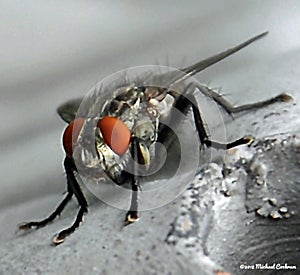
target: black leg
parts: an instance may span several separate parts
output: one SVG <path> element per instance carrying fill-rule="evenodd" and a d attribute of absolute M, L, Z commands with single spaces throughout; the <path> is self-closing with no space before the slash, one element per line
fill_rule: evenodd
<path fill-rule="evenodd" d="M 210 140 L 209 137 L 208 133 L 205 127 L 205 124 L 202 118 L 201 113 L 198 107 L 197 108 L 194 101 L 193 104 L 191 103 L 195 122 L 195 124 L 201 144 L 205 144 L 206 146 L 211 147 L 217 149 L 224 149 L 224 150 L 232 148 L 239 145 L 247 144 L 253 141 L 253 137 L 249 136 L 246 136 L 229 143 L 222 143 L 215 141 Z"/>
<path fill-rule="evenodd" d="M 65 238 L 72 234 L 80 225 L 83 220 L 83 217 L 86 212 L 87 214 L 87 211 L 83 208 L 81 207 L 79 210 L 75 220 L 73 224 L 69 227 L 61 231 L 57 234 L 54 237 L 52 241 L 54 245 L 57 245 L 62 243 L 63 241 L 64 243 Z"/>
<path fill-rule="evenodd" d="M 252 142 L 253 142 L 254 138 L 251 136 L 245 136 L 241 138 L 229 143 L 222 143 L 214 141 L 212 141 L 208 139 L 204 140 L 204 144 L 209 147 L 211 147 L 217 149 L 222 149 L 224 150 L 232 148 L 240 145 L 249 144 Z"/>
<path fill-rule="evenodd" d="M 78 228 L 83 220 L 83 216 L 88 212 L 88 205 L 86 200 L 82 192 L 74 174 L 74 171 L 76 171 L 76 168 L 74 164 L 72 159 L 70 157 L 66 157 L 64 163 L 65 169 L 67 176 L 67 181 L 69 189 L 73 192 L 80 206 L 77 216 L 73 224 L 69 227 L 61 231 L 56 235 L 54 236 L 53 241 L 53 245 L 57 245 L 61 243 Z"/>
<path fill-rule="evenodd" d="M 46 218 L 40 221 L 33 221 L 24 223 L 20 225 L 19 224 L 19 229 L 22 230 L 28 230 L 32 228 L 38 228 L 46 226 L 49 223 L 53 221 L 56 217 L 60 215 L 63 210 L 72 197 L 73 195 L 73 193 L 69 191 L 68 192 L 67 194 L 63 200 L 53 212 Z"/>
<path fill-rule="evenodd" d="M 292 100 L 293 98 L 289 95 L 285 93 L 280 94 L 276 96 L 263 101 L 247 104 L 240 106 L 234 106 L 230 103 L 221 95 L 217 92 L 203 85 L 197 85 L 196 87 L 198 88 L 201 93 L 209 97 L 210 97 L 218 104 L 228 113 L 230 114 L 244 111 L 254 109 L 261 108 L 277 102 L 287 102 Z"/>
<path fill-rule="evenodd" d="M 132 180 L 131 186 L 132 190 L 131 204 L 129 209 L 125 217 L 125 219 L 124 224 L 127 225 L 131 223 L 135 222 L 139 219 L 138 212 L 138 185 L 136 180 Z"/>
<path fill-rule="evenodd" d="M 253 137 L 249 136 L 246 136 L 232 142 L 228 143 L 222 143 L 215 141 L 210 140 L 206 125 L 195 97 L 193 93 L 195 87 L 193 83 L 186 87 L 185 95 L 180 95 L 177 99 L 175 106 L 175 110 L 176 109 L 186 114 L 192 107 L 192 111 L 194 118 L 195 124 L 198 134 L 200 142 L 203 145 L 217 149 L 229 149 L 236 146 L 240 145 L 247 144 L 253 141 Z M 169 129 L 166 127 L 162 127 L 161 132 L 160 130 L 158 141 L 164 141 L 159 139 L 168 138 L 169 134 Z M 176 126 L 176 119 L 174 123 Z"/>
<path fill-rule="evenodd" d="M 125 219 L 124 224 L 127 225 L 136 221 L 139 219 L 138 214 L 138 190 L 139 186 L 138 179 L 137 175 L 136 162 L 142 163 L 142 158 L 138 149 L 138 139 L 136 138 L 132 138 L 131 145 L 131 154 L 134 161 L 133 161 L 132 165 L 131 184 L 132 194 L 130 207 L 125 217 Z"/>

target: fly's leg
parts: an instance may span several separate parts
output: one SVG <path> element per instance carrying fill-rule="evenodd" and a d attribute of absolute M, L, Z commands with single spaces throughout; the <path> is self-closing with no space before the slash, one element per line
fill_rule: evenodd
<path fill-rule="evenodd" d="M 138 194 L 139 184 L 137 174 L 137 170 L 136 163 L 141 161 L 142 156 L 141 155 L 138 149 L 138 139 L 133 137 L 131 143 L 131 153 L 133 161 L 132 165 L 131 184 L 132 194 L 130 207 L 125 217 L 125 219 L 124 224 L 127 225 L 136 221 L 139 219 L 138 214 Z"/>
<path fill-rule="evenodd" d="M 80 209 L 77 215 L 75 222 L 68 228 L 58 233 L 53 239 L 53 244 L 57 245 L 63 242 L 66 237 L 73 233 L 83 220 L 83 216 L 87 211 L 87 203 L 85 198 L 75 177 L 74 172 L 76 169 L 71 158 L 66 156 L 64 163 L 65 169 L 67 176 L 68 192 L 63 200 L 53 212 L 48 217 L 43 220 L 39 221 L 34 221 L 21 224 L 19 227 L 20 230 L 28 230 L 32 228 L 38 228 L 43 227 L 54 220 L 58 216 L 60 215 L 63 210 L 74 194 L 76 197 L 80 206 Z"/>
<path fill-rule="evenodd" d="M 205 124 L 202 118 L 199 108 L 198 108 L 193 104 L 192 103 L 192 107 L 195 123 L 195 124 L 199 137 L 201 144 L 205 144 L 207 147 L 211 147 L 217 149 L 224 149 L 224 150 L 232 148 L 236 146 L 237 146 L 250 143 L 253 141 L 253 137 L 249 136 L 246 136 L 229 143 L 223 143 L 215 141 L 210 140 L 207 131 L 205 127 Z"/>
<path fill-rule="evenodd" d="M 124 224 L 127 225 L 131 223 L 135 222 L 139 219 L 138 212 L 138 183 L 134 176 L 132 176 L 131 189 L 132 187 L 132 194 L 130 207 L 125 217 L 125 219 Z"/>
<path fill-rule="evenodd" d="M 73 192 L 69 190 L 68 191 L 68 192 L 64 199 L 63 200 L 53 212 L 46 218 L 40 221 L 33 221 L 20 224 L 19 227 L 20 230 L 28 230 L 32 228 L 40 228 L 45 226 L 51 222 L 58 216 L 59 216 L 65 207 L 72 197 L 73 196 Z"/>
<path fill-rule="evenodd" d="M 247 144 L 252 142 L 254 138 L 250 136 L 246 136 L 229 143 L 223 143 L 215 141 L 210 140 L 206 126 L 205 122 L 202 117 L 199 107 L 197 105 L 196 99 L 194 95 L 193 94 L 189 94 L 189 99 L 185 96 L 181 95 L 178 99 L 176 103 L 175 108 L 185 113 L 191 108 L 192 108 L 192 112 L 194 117 L 195 124 L 201 144 L 217 149 L 229 149 L 239 145 Z M 186 88 L 192 88 L 192 86 L 190 86 Z M 164 134 L 163 130 L 161 134 Z"/>
<path fill-rule="evenodd" d="M 83 220 L 84 214 L 88 213 L 88 205 L 86 200 L 82 192 L 74 174 L 76 170 L 76 168 L 71 158 L 67 156 L 65 159 L 64 163 L 65 169 L 67 176 L 67 181 L 69 189 L 73 192 L 80 206 L 77 216 L 73 224 L 69 227 L 61 231 L 57 234 L 54 236 L 53 241 L 52 239 L 54 245 L 57 245 L 61 243 L 78 228 Z"/>
<path fill-rule="evenodd" d="M 200 92 L 206 96 L 210 97 L 218 104 L 228 113 L 231 114 L 240 112 L 253 109 L 261 108 L 277 102 L 287 102 L 292 100 L 293 98 L 289 95 L 285 93 L 282 93 L 276 96 L 270 98 L 266 100 L 239 106 L 234 106 L 230 103 L 221 95 L 217 92 L 203 85 L 197 85 L 197 87 L 200 91 Z"/>

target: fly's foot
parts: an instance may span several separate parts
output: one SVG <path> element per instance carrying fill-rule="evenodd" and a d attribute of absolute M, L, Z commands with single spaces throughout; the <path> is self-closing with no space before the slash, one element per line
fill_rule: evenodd
<path fill-rule="evenodd" d="M 29 223 L 25 223 L 27 222 L 23 223 L 18 226 L 18 230 L 28 231 L 28 230 L 32 229 L 33 226 Z"/>
<path fill-rule="evenodd" d="M 70 234 L 71 233 L 67 232 L 67 230 L 64 230 L 60 232 L 53 237 L 52 242 L 53 245 L 56 246 L 64 242 L 65 238 L 69 236 Z"/>
<path fill-rule="evenodd" d="M 276 101 L 281 102 L 290 102 L 294 100 L 292 96 L 286 93 L 281 93 L 283 94 L 280 94 L 274 98 Z"/>
<path fill-rule="evenodd" d="M 226 149 L 230 149 L 236 147 L 236 146 L 245 145 L 249 145 L 253 143 L 254 139 L 254 137 L 250 135 L 246 136 L 245 136 L 239 139 L 227 144 L 225 144 Z M 213 145 L 216 147 L 214 148 L 219 148 L 216 146 L 220 146 L 219 144 L 215 143 L 217 145 Z M 223 146 L 225 145 L 220 144 Z"/>
<path fill-rule="evenodd" d="M 21 223 L 18 227 L 18 231 L 19 230 L 27 231 L 33 229 L 37 229 L 44 226 L 45 225 L 38 223 L 40 222 L 23 222 L 25 223 Z"/>
<path fill-rule="evenodd" d="M 124 225 L 126 226 L 139 220 L 138 212 L 137 211 L 133 211 L 131 210 L 129 211 L 128 211 L 125 218 Z"/>
<path fill-rule="evenodd" d="M 245 144 L 250 145 L 254 142 L 254 137 L 250 135 L 246 136 L 244 136 L 244 137 L 240 139 L 241 143 L 241 144 Z"/>

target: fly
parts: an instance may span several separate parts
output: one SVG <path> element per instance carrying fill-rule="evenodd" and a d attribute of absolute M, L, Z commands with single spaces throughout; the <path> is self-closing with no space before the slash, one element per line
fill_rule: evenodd
<path fill-rule="evenodd" d="M 139 219 L 138 204 L 138 194 L 140 190 L 140 176 L 138 170 L 148 171 L 153 164 L 156 153 L 155 148 L 156 143 L 171 144 L 170 128 L 161 123 L 167 118 L 173 124 L 178 124 L 178 120 L 172 111 L 172 107 L 183 113 L 191 112 L 200 148 L 207 147 L 226 150 L 241 145 L 251 143 L 253 139 L 251 136 L 245 136 L 228 143 L 219 142 L 210 138 L 207 128 L 196 99 L 198 93 L 211 98 L 229 114 L 266 106 L 273 103 L 290 101 L 291 97 L 287 94 L 283 93 L 267 100 L 236 107 L 232 105 L 217 92 L 201 84 L 191 83 L 183 87 L 183 92 L 176 91 L 185 80 L 212 65 L 233 54 L 257 40 L 265 36 L 268 32 L 264 32 L 232 48 L 173 73 L 159 75 L 160 79 L 166 79 L 164 87 L 152 85 L 141 85 L 135 84 L 122 86 L 112 91 L 109 91 L 110 97 L 84 116 L 78 116 L 80 106 L 83 102 L 83 98 L 68 101 L 57 109 L 58 113 L 68 124 L 63 136 L 63 145 L 66 155 L 64 161 L 64 166 L 67 178 L 67 194 L 55 210 L 44 220 L 27 222 L 20 225 L 18 229 L 25 230 L 43 227 L 59 216 L 71 198 L 75 196 L 80 207 L 74 223 L 54 236 L 53 241 L 54 246 L 61 243 L 78 228 L 88 210 L 88 204 L 76 177 L 79 170 L 78 161 L 85 170 L 96 172 L 104 172 L 108 179 L 119 185 L 129 181 L 132 192 L 130 206 L 125 216 L 125 225 L 135 222 Z M 83 132 L 89 131 L 94 136 L 94 140 L 84 139 Z M 78 151 L 78 144 L 82 145 Z"/>

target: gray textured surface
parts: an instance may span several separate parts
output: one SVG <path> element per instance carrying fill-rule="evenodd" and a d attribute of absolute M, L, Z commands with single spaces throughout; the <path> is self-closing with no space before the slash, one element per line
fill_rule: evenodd
<path fill-rule="evenodd" d="M 239 150 L 228 157 L 225 163 L 218 164 L 214 163 L 210 165 L 209 169 L 204 170 L 184 194 L 179 217 L 177 217 L 167 238 L 167 242 L 173 245 L 176 250 L 195 260 L 206 256 L 235 274 L 253 274 L 256 270 L 244 270 L 240 265 L 251 266 L 258 264 L 285 264 L 299 266 L 300 249 L 299 194 L 299 183 L 298 179 L 300 175 L 299 164 L 300 136 L 288 135 L 275 138 L 268 138 L 254 143 L 251 149 Z M 297 274 L 296 270 L 264 270 L 264 274 L 277 274 L 281 272 L 285 274 Z"/>
<path fill-rule="evenodd" d="M 143 213 L 138 223 L 122 229 L 124 213 L 92 200 L 90 211 L 83 226 L 62 245 L 56 248 L 49 246 L 52 235 L 72 222 L 77 204 L 70 205 L 59 220 L 45 228 L 21 236 L 15 234 L 16 225 L 25 220 L 42 217 L 57 204 L 66 185 L 61 163 L 63 156 L 60 141 L 62 130 L 65 126 L 55 113 L 56 107 L 69 98 L 83 95 L 100 79 L 118 70 L 131 66 L 157 63 L 176 67 L 186 65 L 220 51 L 264 30 L 270 30 L 269 36 L 200 75 L 199 80 L 222 89 L 230 101 L 239 104 L 263 99 L 281 92 L 289 92 L 299 104 L 300 44 L 299 2 L 295 1 L 250 2 L 230 1 L 214 4 L 204 1 L 190 1 L 188 5 L 177 1 L 152 2 L 148 4 L 111 3 L 107 2 L 77 1 L 43 3 L 34 1 L 14 1 L 1 1 L 1 25 L 0 106 L 2 121 L 0 128 L 1 163 L 0 224 L 0 272 L 5 274 L 56 273 L 105 273 L 140 274 L 147 273 L 200 274 L 217 266 L 238 274 L 243 272 L 238 268 L 240 263 L 250 264 L 270 258 L 284 264 L 281 260 L 290 259 L 292 264 L 299 264 L 299 234 L 299 217 L 298 209 L 299 188 L 295 185 L 287 200 L 285 186 L 279 184 L 280 190 L 270 188 L 271 196 L 290 201 L 287 207 L 288 213 L 295 211 L 290 218 L 275 220 L 256 215 L 255 211 L 262 208 L 261 214 L 277 209 L 277 205 L 270 207 L 250 198 L 246 199 L 242 193 L 252 188 L 244 182 L 251 176 L 239 176 L 240 170 L 233 171 L 232 177 L 237 177 L 241 185 L 234 194 L 225 198 L 223 186 L 226 182 L 231 186 L 230 179 L 222 179 L 219 164 L 213 164 L 203 178 L 207 181 L 214 179 L 214 185 L 207 185 L 206 197 L 198 202 L 208 202 L 212 212 L 202 210 L 196 221 L 198 228 L 190 235 L 196 239 L 175 240 L 175 246 L 164 240 L 173 233 L 178 237 L 178 232 L 174 232 L 174 226 L 182 223 L 180 214 L 190 202 L 186 198 L 191 194 L 193 187 L 180 198 L 163 208 Z M 299 132 L 299 105 L 287 104 L 274 106 L 267 109 L 236 116 L 234 122 L 228 117 L 228 140 L 246 133 L 256 135 L 260 141 L 267 136 L 275 136 L 280 141 L 279 133 L 289 133 L 283 139 Z M 299 185 L 299 175 L 297 162 L 290 163 L 283 153 L 280 160 L 280 173 L 285 180 Z M 281 145 L 276 145 L 262 157 L 262 162 L 270 166 L 270 156 L 276 155 Z M 289 143 L 281 149 L 288 155 L 293 153 L 291 161 L 296 161 L 299 154 Z M 242 148 L 236 156 L 245 154 L 250 159 L 257 148 Z M 268 173 L 267 178 L 272 187 L 278 179 L 276 174 Z M 235 166 L 235 160 L 228 160 L 228 166 Z M 247 214 L 246 203 L 253 211 Z M 281 231 L 288 232 L 289 236 L 283 236 Z M 200 241 L 198 245 L 195 250 L 193 245 Z M 213 206 L 209 203 L 220 202 Z"/>

